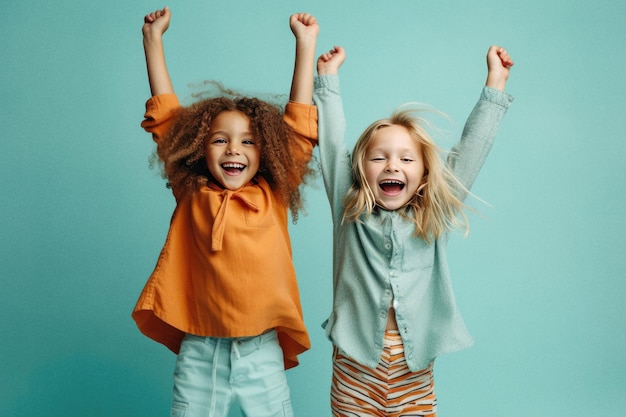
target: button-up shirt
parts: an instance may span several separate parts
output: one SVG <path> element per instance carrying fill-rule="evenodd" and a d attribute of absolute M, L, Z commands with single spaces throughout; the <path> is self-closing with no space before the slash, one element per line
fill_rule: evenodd
<path fill-rule="evenodd" d="M 365 213 L 359 222 L 343 222 L 343 199 L 352 182 L 351 158 L 344 142 L 345 123 L 337 75 L 327 75 L 315 78 L 315 103 L 318 108 L 319 145 L 322 173 L 330 203 L 333 220 L 333 310 L 324 325 L 328 338 L 347 355 L 367 367 L 375 368 L 381 356 L 389 306 L 394 306 L 398 326 L 405 348 L 405 357 L 412 372 L 425 368 L 439 355 L 469 347 L 473 341 L 456 306 L 446 256 L 447 234 L 442 235 L 430 244 L 415 235 L 415 225 L 405 218 L 397 211 L 388 211 L 377 207 L 369 217 Z M 461 140 L 454 148 L 448 161 L 449 167 L 466 188 L 470 188 L 492 145 L 497 128 L 513 99 L 509 94 L 485 87 L 465 126 Z"/>

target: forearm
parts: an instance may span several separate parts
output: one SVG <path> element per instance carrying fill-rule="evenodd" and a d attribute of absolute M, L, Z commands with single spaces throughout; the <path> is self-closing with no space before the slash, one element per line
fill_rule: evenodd
<path fill-rule="evenodd" d="M 164 52 L 162 36 L 152 36 L 145 34 L 143 40 L 148 76 L 152 96 L 164 94 L 174 94 L 174 89 L 167 69 Z"/>
<path fill-rule="evenodd" d="M 311 104 L 313 96 L 313 86 L 316 40 L 315 38 L 305 38 L 303 39 L 296 39 L 296 44 L 295 59 L 293 75 L 290 94 L 290 101 L 307 104 Z"/>
<path fill-rule="evenodd" d="M 317 105 L 319 137 L 320 143 L 324 138 L 324 149 L 330 149 L 329 156 L 336 156 L 338 150 L 345 147 L 344 138 L 346 126 L 342 100 L 339 88 L 339 77 L 335 75 L 318 76 L 315 80 L 315 105 Z"/>
<path fill-rule="evenodd" d="M 490 87 L 486 87 L 482 90 L 480 98 L 472 110 L 465 124 L 460 141 L 454 146 L 449 155 L 448 162 L 450 168 L 466 189 L 471 188 L 492 147 L 498 129 L 508 109 L 513 101 L 513 97 L 509 94 Z M 464 192 L 461 198 L 465 197 Z"/>
<path fill-rule="evenodd" d="M 315 78 L 315 88 L 314 99 L 318 112 L 318 123 L 319 135 L 318 142 L 321 170 L 327 194 L 333 208 L 333 214 L 339 216 L 336 220 L 340 218 L 342 200 L 351 185 L 351 163 L 350 154 L 344 140 L 346 126 L 342 101 L 339 89 L 339 79 L 337 75 L 325 75 Z"/>
<path fill-rule="evenodd" d="M 487 78 L 485 86 L 488 87 L 501 91 L 505 91 L 505 88 L 507 79 L 503 77 L 500 75 L 489 72 Z"/>

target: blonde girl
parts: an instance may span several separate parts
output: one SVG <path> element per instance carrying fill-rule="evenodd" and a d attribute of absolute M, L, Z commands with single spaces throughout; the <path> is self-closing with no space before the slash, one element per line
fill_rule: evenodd
<path fill-rule="evenodd" d="M 462 211 L 463 201 L 475 179 L 493 143 L 496 131 L 513 98 L 503 91 L 513 63 L 505 49 L 493 46 L 487 53 L 488 77 L 479 100 L 468 118 L 461 139 L 450 152 L 445 163 L 440 159 L 439 150 L 426 131 L 424 121 L 416 114 L 404 109 L 369 126 L 358 140 L 351 155 L 344 144 L 345 124 L 337 71 L 346 58 L 344 48 L 336 47 L 318 59 L 318 76 L 315 81 L 314 100 L 318 108 L 320 157 L 322 172 L 333 218 L 333 305 L 331 314 L 324 324 L 327 335 L 334 344 L 331 407 L 334 416 L 435 416 L 437 403 L 432 375 L 433 361 L 440 355 L 469 347 L 472 340 L 456 307 L 446 257 L 447 235 L 452 230 L 467 227 Z"/>

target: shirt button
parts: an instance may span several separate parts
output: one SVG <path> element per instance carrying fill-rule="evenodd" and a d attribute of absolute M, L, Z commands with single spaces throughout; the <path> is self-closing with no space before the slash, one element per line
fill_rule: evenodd
<path fill-rule="evenodd" d="M 387 250 L 391 249 L 391 245 L 390 243 L 386 243 L 384 246 L 386 250 L 387 248 Z"/>

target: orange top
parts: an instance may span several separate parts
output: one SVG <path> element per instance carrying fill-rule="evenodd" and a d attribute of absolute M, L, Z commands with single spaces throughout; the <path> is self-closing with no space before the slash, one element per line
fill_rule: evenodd
<path fill-rule="evenodd" d="M 270 329 L 276 329 L 284 355 L 286 369 L 298 365 L 297 355 L 310 348 L 309 336 L 304 325 L 288 230 L 288 208 L 274 193 L 264 178 L 259 175 L 252 182 L 236 191 L 226 190 L 216 184 L 210 184 L 194 193 L 181 193 L 176 190 L 177 202 L 165 243 L 154 270 L 142 292 L 132 315 L 142 333 L 178 353 L 184 333 L 216 337 L 241 337 L 256 336 Z M 292 127 L 304 150 L 303 163 L 308 161 L 317 137 L 317 112 L 314 106 L 289 102 L 285 108 L 284 119 Z M 158 141 L 170 128 L 180 105 L 174 94 L 152 97 L 146 104 L 145 121 L 141 124 Z"/>

